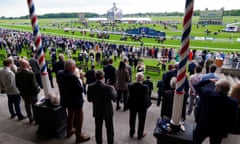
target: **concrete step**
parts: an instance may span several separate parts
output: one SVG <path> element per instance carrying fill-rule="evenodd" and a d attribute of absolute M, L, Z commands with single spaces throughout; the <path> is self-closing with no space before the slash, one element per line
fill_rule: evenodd
<path fill-rule="evenodd" d="M 21 144 L 19 143 L 24 144 L 36 144 L 34 143 L 33 143 L 29 141 L 22 139 L 18 137 L 16 137 L 12 135 L 10 135 L 6 133 L 0 132 L 0 144 Z"/>

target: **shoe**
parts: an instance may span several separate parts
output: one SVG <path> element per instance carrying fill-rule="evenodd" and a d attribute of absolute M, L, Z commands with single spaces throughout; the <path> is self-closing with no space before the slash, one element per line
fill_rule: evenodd
<path fill-rule="evenodd" d="M 142 139 L 143 138 L 147 135 L 145 131 L 141 136 L 138 136 L 138 139 Z"/>
<path fill-rule="evenodd" d="M 20 121 L 26 119 L 26 117 L 24 116 L 22 116 L 17 119 Z"/>
<path fill-rule="evenodd" d="M 33 118 L 29 118 L 29 124 L 33 123 L 34 119 L 33 121 Z"/>
<path fill-rule="evenodd" d="M 16 114 L 13 115 L 12 114 L 10 118 L 13 119 L 16 117 Z"/>
<path fill-rule="evenodd" d="M 129 138 L 133 138 L 134 135 L 135 134 L 130 132 L 129 136 L 131 137 Z"/>
<path fill-rule="evenodd" d="M 85 134 L 86 135 L 82 134 L 78 139 L 77 137 L 76 144 L 77 144 L 88 141 L 90 140 L 90 136 Z"/>

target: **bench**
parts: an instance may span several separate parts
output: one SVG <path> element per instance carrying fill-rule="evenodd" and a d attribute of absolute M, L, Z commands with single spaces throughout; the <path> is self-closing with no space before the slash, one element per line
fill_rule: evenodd
<path fill-rule="evenodd" d="M 161 70 L 160 71 L 160 67 L 156 66 L 152 66 L 146 65 L 146 73 L 151 72 L 156 72 L 160 74 Z"/>

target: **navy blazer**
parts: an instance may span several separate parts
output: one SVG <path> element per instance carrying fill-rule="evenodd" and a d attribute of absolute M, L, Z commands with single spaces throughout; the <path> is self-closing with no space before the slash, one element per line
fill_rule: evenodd
<path fill-rule="evenodd" d="M 18 72 L 17 72 L 15 77 L 16 79 L 16 85 L 20 91 L 21 96 L 25 99 L 29 99 L 31 100 L 32 98 L 36 99 L 37 97 L 37 95 L 40 91 L 40 89 L 36 81 L 34 73 L 26 70 L 24 69 L 23 69 Z"/>
<path fill-rule="evenodd" d="M 109 64 L 103 68 L 103 70 L 105 74 L 105 81 L 106 83 L 111 85 L 115 85 L 116 79 L 116 70 L 114 66 L 110 64 Z"/>
<path fill-rule="evenodd" d="M 141 83 L 134 83 L 131 85 L 129 85 L 129 97 L 127 105 L 130 110 L 132 109 L 135 110 L 146 110 L 151 104 L 150 97 L 149 99 L 148 92 L 148 86 Z"/>
<path fill-rule="evenodd" d="M 60 93 L 60 104 L 64 107 L 72 109 L 77 109 L 82 108 L 83 104 L 83 98 L 82 94 L 84 89 L 79 80 L 74 74 L 69 71 L 63 70 L 65 71 L 60 71 L 58 72 L 57 81 L 59 87 Z"/>
<path fill-rule="evenodd" d="M 101 81 L 96 81 L 96 82 L 89 84 L 87 94 L 88 101 L 93 103 L 93 115 L 94 117 L 109 118 L 113 116 L 113 110 L 112 103 L 111 101 L 116 99 L 117 95 L 115 88 L 114 88 L 111 86 L 107 85 Z"/>
<path fill-rule="evenodd" d="M 236 115 L 238 102 L 234 99 L 223 94 L 215 92 L 214 89 L 210 89 L 203 86 L 210 84 L 212 82 L 209 80 L 204 80 L 206 81 L 201 81 L 196 85 L 195 86 L 196 92 L 199 94 L 200 100 L 195 110 L 196 115 L 195 116 L 195 120 L 197 124 L 197 129 L 203 131 L 207 132 L 210 135 L 214 135 L 219 136 L 226 137 L 232 124 L 233 124 L 236 118 Z"/>

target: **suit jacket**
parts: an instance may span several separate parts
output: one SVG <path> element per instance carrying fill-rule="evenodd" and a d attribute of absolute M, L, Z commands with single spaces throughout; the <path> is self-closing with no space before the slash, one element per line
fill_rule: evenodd
<path fill-rule="evenodd" d="M 151 103 L 150 99 L 148 95 L 148 86 L 145 85 L 141 83 L 137 83 L 137 82 L 130 85 L 129 86 L 129 97 L 127 105 L 130 110 L 132 109 L 135 110 L 144 110 L 148 108 L 151 104 Z"/>
<path fill-rule="evenodd" d="M 32 67 L 32 71 L 35 73 L 40 73 L 40 68 L 37 60 L 33 58 L 32 57 L 29 61 L 30 66 Z"/>
<path fill-rule="evenodd" d="M 132 82 L 132 67 L 130 65 L 126 64 L 126 67 L 128 71 L 130 79 L 129 81 Z"/>
<path fill-rule="evenodd" d="M 112 103 L 111 101 L 116 99 L 117 95 L 115 88 L 112 88 L 114 87 L 108 85 L 101 81 L 96 81 L 88 86 L 87 96 L 88 100 L 88 101 L 93 103 L 93 115 L 94 117 L 109 118 L 113 116 L 113 108 Z"/>
<path fill-rule="evenodd" d="M 149 89 L 149 91 L 152 91 L 153 89 L 153 82 L 150 80 L 147 80 L 143 81 L 143 84 L 147 85 Z"/>
<path fill-rule="evenodd" d="M 238 110 L 236 115 L 237 117 L 230 130 L 231 135 L 232 134 L 235 134 L 240 135 L 240 109 L 238 106 Z"/>
<path fill-rule="evenodd" d="M 17 87 L 16 88 L 15 74 L 9 69 L 11 68 L 5 67 L 0 71 L 0 81 L 1 85 L 0 83 L 1 88 L 0 89 L 4 91 L 7 95 L 15 95 L 20 93 Z"/>
<path fill-rule="evenodd" d="M 59 61 L 53 64 L 53 67 L 52 71 L 55 72 L 56 76 L 59 70 L 64 70 L 64 61 Z"/>
<path fill-rule="evenodd" d="M 20 71 L 16 73 L 16 85 L 20 91 L 20 95 L 24 98 L 22 99 L 33 98 L 37 99 L 36 98 L 38 93 L 40 92 L 40 88 L 39 88 L 35 78 L 35 76 L 33 72 L 28 71 L 24 69 L 20 70 Z"/>
<path fill-rule="evenodd" d="M 171 90 L 170 83 L 172 77 L 176 77 L 177 75 L 177 70 L 176 69 L 166 72 L 163 76 L 163 80 L 162 78 L 163 82 L 163 92 L 166 90 Z"/>
<path fill-rule="evenodd" d="M 233 124 L 236 118 L 236 115 L 238 102 L 234 99 L 223 94 L 213 91 L 213 89 L 209 89 L 204 87 L 206 85 L 210 83 L 211 83 L 210 79 L 205 81 L 200 81 L 196 86 L 195 84 L 195 89 L 198 94 L 200 98 L 200 100 L 195 110 L 195 118 L 197 125 L 197 130 L 204 131 L 208 133 L 210 135 L 214 135 L 219 136 L 226 137 L 232 124 Z"/>
<path fill-rule="evenodd" d="M 116 84 L 117 90 L 124 91 L 128 90 L 128 83 L 130 80 L 130 78 L 129 73 L 127 69 L 123 70 L 117 70 L 116 75 Z"/>
<path fill-rule="evenodd" d="M 105 81 L 106 83 L 111 85 L 115 85 L 116 79 L 116 70 L 112 65 L 108 64 L 109 65 L 105 66 L 103 70 L 105 74 Z"/>
<path fill-rule="evenodd" d="M 74 74 L 69 71 L 64 70 L 58 72 L 57 81 L 59 87 L 60 95 L 60 104 L 64 107 L 72 109 L 78 109 L 82 108 L 83 104 L 84 103 L 82 94 L 84 90 L 82 85 L 81 84 L 79 80 Z"/>
<path fill-rule="evenodd" d="M 95 75 L 95 71 L 96 70 L 92 69 L 88 71 L 87 72 L 85 75 L 86 79 L 86 83 L 89 84 L 96 81 Z"/>

